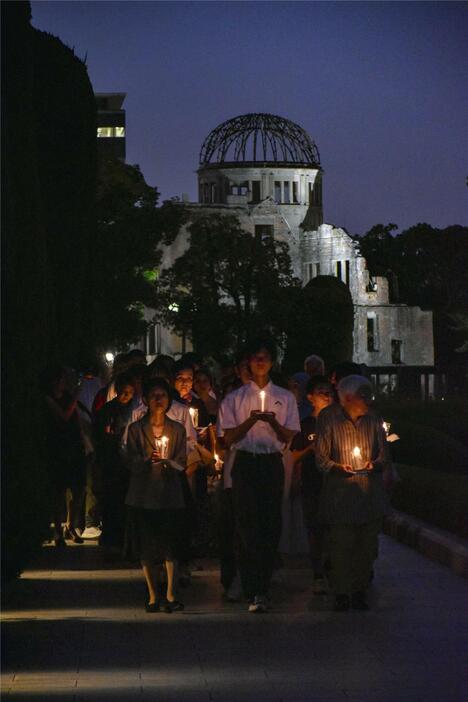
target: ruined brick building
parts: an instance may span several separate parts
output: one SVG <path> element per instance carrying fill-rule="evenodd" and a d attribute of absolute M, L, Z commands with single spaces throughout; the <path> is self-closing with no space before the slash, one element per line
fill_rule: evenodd
<path fill-rule="evenodd" d="M 388 280 L 383 277 L 372 278 L 359 251 L 359 241 L 344 230 L 323 221 L 322 191 L 322 169 L 318 148 L 304 129 L 289 120 L 269 114 L 247 114 L 224 122 L 209 133 L 201 147 L 198 172 L 198 203 L 187 203 L 191 209 L 234 214 L 238 217 L 243 228 L 255 235 L 271 235 L 288 243 L 294 273 L 305 284 L 318 275 L 337 275 L 349 288 L 354 306 L 353 360 L 367 365 L 379 385 L 390 388 L 397 384 L 402 368 L 413 369 L 413 386 L 418 384 L 424 397 L 434 393 L 433 363 L 434 359 L 432 312 L 401 304 L 390 304 Z M 153 325 L 148 330 L 147 351 L 177 354 L 182 351 L 180 339 Z M 187 234 L 182 231 L 177 240 L 164 254 L 163 266 L 169 266 L 186 248 Z"/>

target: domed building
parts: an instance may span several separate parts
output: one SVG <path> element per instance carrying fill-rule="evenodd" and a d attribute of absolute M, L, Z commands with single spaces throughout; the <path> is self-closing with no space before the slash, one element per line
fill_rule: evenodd
<path fill-rule="evenodd" d="M 364 259 L 359 252 L 359 243 L 344 230 L 323 222 L 322 185 L 322 170 L 319 151 L 313 140 L 302 127 L 285 118 L 265 113 L 253 113 L 239 116 L 224 122 L 210 132 L 201 146 L 198 171 L 198 203 L 185 203 L 192 210 L 232 214 L 238 217 L 242 227 L 256 236 L 268 235 L 287 242 L 294 274 L 305 284 L 318 275 L 335 275 L 349 287 L 354 307 L 353 360 L 373 368 L 377 384 L 391 388 L 397 384 L 401 367 L 413 368 L 413 386 L 423 382 L 423 396 L 434 394 L 433 363 L 434 359 L 432 313 L 416 307 L 390 303 L 387 278 L 371 278 Z M 157 339 L 158 352 L 176 355 L 182 351 L 180 339 L 160 329 Z M 168 267 L 186 249 L 187 237 L 183 231 L 164 254 L 163 267 Z"/>

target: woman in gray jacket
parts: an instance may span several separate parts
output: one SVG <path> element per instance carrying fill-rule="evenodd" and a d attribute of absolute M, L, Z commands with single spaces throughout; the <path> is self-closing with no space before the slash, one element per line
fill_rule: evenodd
<path fill-rule="evenodd" d="M 184 471 L 186 463 L 186 429 L 179 423 L 170 419 L 166 415 L 171 403 L 171 391 L 167 382 L 160 378 L 152 378 L 143 384 L 143 398 L 149 413 L 129 427 L 127 446 L 127 462 L 130 473 L 130 480 L 126 500 L 128 514 L 125 544 L 125 557 L 140 560 L 147 585 L 149 598 L 145 608 L 148 613 L 181 611 L 185 606 L 175 598 L 175 586 L 178 555 L 183 544 L 185 516 L 185 505 L 183 489 Z M 167 591 L 164 592 L 163 579 L 165 569 L 167 576 Z"/>

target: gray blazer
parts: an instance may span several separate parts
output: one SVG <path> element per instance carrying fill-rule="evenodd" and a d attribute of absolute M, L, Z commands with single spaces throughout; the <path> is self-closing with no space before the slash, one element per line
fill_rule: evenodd
<path fill-rule="evenodd" d="M 130 481 L 125 503 L 130 506 L 147 509 L 180 509 L 185 507 L 182 486 L 182 474 L 172 468 L 164 467 L 162 463 L 152 464 L 150 460 L 155 445 L 149 415 L 145 415 L 142 419 L 130 425 L 128 433 L 126 452 L 126 463 L 130 473 Z M 185 428 L 178 422 L 171 420 L 166 415 L 163 434 L 169 438 L 168 451 L 168 458 L 185 468 L 186 462 L 186 435 Z"/>

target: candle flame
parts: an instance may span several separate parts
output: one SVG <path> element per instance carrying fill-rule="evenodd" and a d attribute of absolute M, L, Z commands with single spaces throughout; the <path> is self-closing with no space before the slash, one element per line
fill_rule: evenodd
<path fill-rule="evenodd" d="M 166 446 L 168 442 L 168 437 L 164 436 L 161 437 L 161 442 L 163 446 Z"/>
<path fill-rule="evenodd" d="M 353 450 L 352 452 L 354 457 L 359 457 L 361 456 L 361 452 L 359 447 L 357 445 Z"/>

